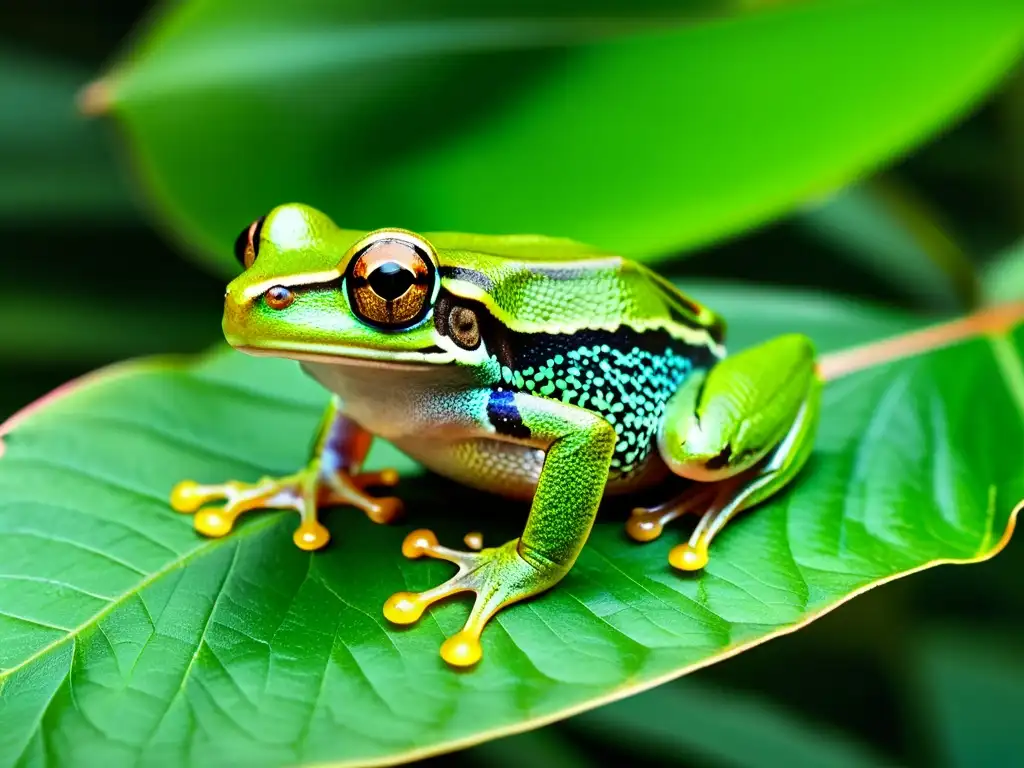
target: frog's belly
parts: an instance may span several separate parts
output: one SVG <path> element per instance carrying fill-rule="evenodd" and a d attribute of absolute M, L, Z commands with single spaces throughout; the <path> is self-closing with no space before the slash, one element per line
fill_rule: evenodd
<path fill-rule="evenodd" d="M 468 437 L 481 432 L 486 421 L 486 390 L 470 390 L 466 371 L 430 366 L 410 369 L 401 376 L 381 376 L 381 368 L 370 365 L 353 365 L 305 363 L 304 368 L 327 388 L 340 396 L 346 414 L 372 433 L 389 441 L 431 470 L 467 486 L 515 498 L 529 499 L 533 496 L 544 461 L 543 450 L 486 436 Z M 667 476 L 668 470 L 652 445 L 646 463 L 624 476 L 610 476 L 605 490 L 609 495 L 648 487 Z"/>
<path fill-rule="evenodd" d="M 542 450 L 484 437 L 451 441 L 419 437 L 394 441 L 398 448 L 433 471 L 467 486 L 513 498 L 529 500 L 533 497 L 544 461 L 545 454 Z M 605 490 L 605 494 L 616 494 L 648 487 L 664 479 L 669 471 L 654 450 L 645 464 L 627 476 L 610 476 Z"/>

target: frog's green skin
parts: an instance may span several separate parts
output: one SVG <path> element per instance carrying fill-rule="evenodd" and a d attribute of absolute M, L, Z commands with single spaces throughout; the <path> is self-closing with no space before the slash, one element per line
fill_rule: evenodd
<path fill-rule="evenodd" d="M 363 488 L 395 483 L 394 472 L 361 474 L 360 466 L 373 436 L 385 438 L 426 466 L 467 485 L 533 502 L 522 537 L 495 548 L 460 553 L 440 546 L 429 530 L 410 533 L 402 549 L 411 558 L 425 555 L 455 562 L 460 571 L 446 583 L 423 594 L 397 593 L 384 607 L 386 617 L 397 624 L 414 622 L 431 602 L 456 591 L 475 591 L 478 598 L 465 628 L 442 646 L 442 656 L 455 666 L 475 663 L 481 656 L 478 638 L 485 623 L 499 608 L 552 587 L 570 570 L 589 534 L 602 496 L 651 486 L 673 473 L 695 481 L 685 493 L 653 509 L 635 509 L 626 531 L 642 542 L 659 536 L 664 523 L 690 510 L 704 513 L 690 541 L 673 549 L 669 562 L 684 571 L 703 568 L 712 536 L 735 514 L 779 490 L 795 476 L 811 451 L 821 388 L 809 339 L 786 335 L 726 359 L 723 321 L 641 265 L 565 240 L 532 236 L 418 235 L 398 229 L 368 233 L 340 229 L 323 214 L 303 205 L 279 206 L 241 234 L 236 250 L 248 268 L 227 287 L 223 326 L 228 342 L 247 353 L 293 358 L 336 396 L 324 420 L 310 465 L 290 477 L 204 487 L 185 481 L 171 495 L 176 510 L 197 513 L 196 528 L 209 535 L 225 535 L 244 510 L 266 507 L 293 508 L 302 516 L 295 543 L 310 550 L 325 545 L 329 535 L 317 519 L 317 507 L 341 502 L 356 506 L 381 523 L 399 512 L 398 500 L 371 498 Z M 226 500 L 223 507 L 199 509 L 214 498 Z"/>

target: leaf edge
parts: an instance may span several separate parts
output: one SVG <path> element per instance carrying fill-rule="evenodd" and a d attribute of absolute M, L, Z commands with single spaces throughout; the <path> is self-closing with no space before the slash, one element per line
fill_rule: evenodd
<path fill-rule="evenodd" d="M 497 739 L 527 732 L 647 691 L 732 657 L 780 637 L 795 633 L 854 599 L 878 587 L 935 567 L 945 565 L 970 565 L 988 561 L 1003 551 L 1012 538 L 1018 516 L 1024 509 L 1024 500 L 1020 500 L 1010 513 L 1002 536 L 991 547 L 968 558 L 940 558 L 879 580 L 856 589 L 840 600 L 791 624 L 748 642 L 739 644 L 724 651 L 695 663 L 644 681 L 625 685 L 604 696 L 507 726 L 481 732 L 472 736 L 440 743 L 379 759 L 302 763 L 305 768 L 379 768 L 405 764 L 462 750 Z"/>

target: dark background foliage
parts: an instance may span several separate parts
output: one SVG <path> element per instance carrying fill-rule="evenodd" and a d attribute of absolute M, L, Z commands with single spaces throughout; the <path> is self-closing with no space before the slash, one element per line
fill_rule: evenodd
<path fill-rule="evenodd" d="M 799 761 L 798 743 L 814 738 L 834 745 L 837 764 L 846 750 L 867 750 L 885 762 L 907 765 L 1008 765 L 1024 758 L 1018 722 L 1024 701 L 1023 599 L 1019 587 L 1024 550 L 1018 542 L 992 562 L 969 568 L 939 568 L 866 595 L 795 635 L 765 645 L 664 688 L 545 729 L 441 759 L 468 764 L 536 761 L 587 765 L 614 757 L 631 763 L 700 765 L 769 764 L 778 744 L 785 748 L 778 758 Z M 73 110 L 76 89 L 100 72 L 146 10 L 146 2 L 18 1 L 0 6 L 0 224 L 4 254 L 0 267 L 5 300 L 0 303 L 0 416 L 6 416 L 60 383 L 108 362 L 145 354 L 198 351 L 219 338 L 219 307 L 224 283 L 181 255 L 153 226 L 133 189 L 112 125 L 82 120 Z M 888 226 L 924 251 L 924 260 L 951 262 L 946 281 L 891 280 L 877 246 L 850 235 L 857 227 L 815 210 L 798 213 L 663 266 L 668 273 L 808 287 L 920 311 L 947 313 L 967 309 L 980 289 L 956 265 L 989 263 L 1015 247 L 1024 229 L 1024 75 L 1018 70 L 972 113 L 848 194 L 872 204 L 849 215 L 876 216 L 867 228 L 877 232 Z M 875 263 L 862 252 L 875 249 Z"/>

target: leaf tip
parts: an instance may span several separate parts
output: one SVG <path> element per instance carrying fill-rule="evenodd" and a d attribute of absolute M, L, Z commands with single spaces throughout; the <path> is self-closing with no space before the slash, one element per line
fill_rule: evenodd
<path fill-rule="evenodd" d="M 102 78 L 83 87 L 76 96 L 76 102 L 79 112 L 88 117 L 101 116 L 109 112 L 113 99 L 113 90 L 108 82 Z"/>

